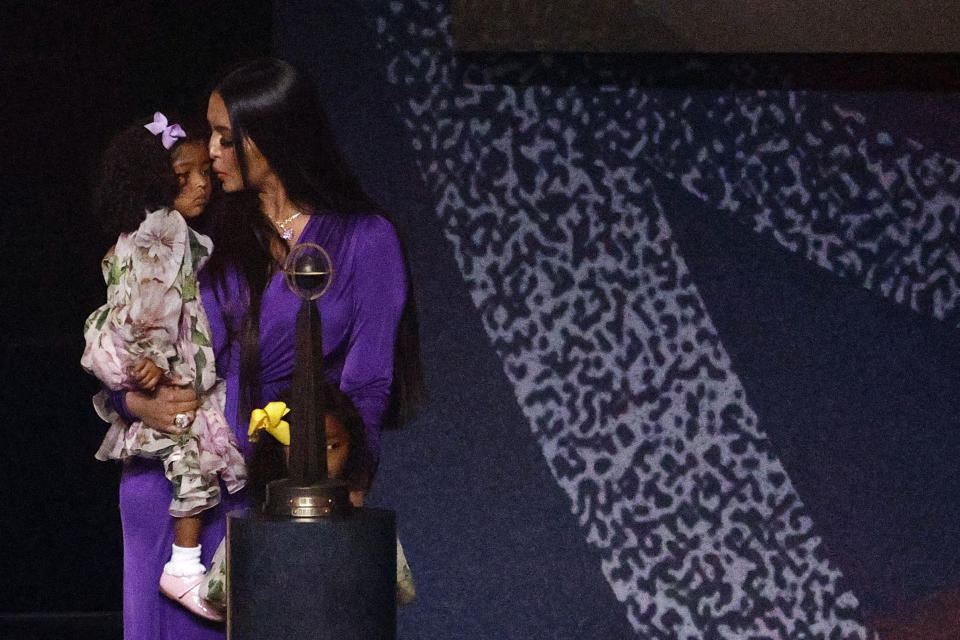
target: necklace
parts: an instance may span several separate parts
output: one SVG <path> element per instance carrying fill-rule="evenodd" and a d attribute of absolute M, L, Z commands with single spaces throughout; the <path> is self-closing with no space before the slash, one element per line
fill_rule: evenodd
<path fill-rule="evenodd" d="M 281 238 L 285 240 L 289 240 L 292 238 L 294 231 L 290 224 L 294 220 L 300 216 L 303 212 L 297 212 L 283 220 L 278 222 L 274 222 L 280 233 Z"/>

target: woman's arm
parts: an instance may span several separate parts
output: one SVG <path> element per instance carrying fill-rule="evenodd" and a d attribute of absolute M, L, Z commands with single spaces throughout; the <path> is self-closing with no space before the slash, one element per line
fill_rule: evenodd
<path fill-rule="evenodd" d="M 370 216 L 358 230 L 357 247 L 350 274 L 353 284 L 353 301 L 351 331 L 339 388 L 350 398 L 362 417 L 366 428 L 367 446 L 374 462 L 380 459 L 380 432 L 393 378 L 394 354 L 397 330 L 406 298 L 407 287 L 403 258 L 396 232 L 391 224 L 380 216 Z"/>

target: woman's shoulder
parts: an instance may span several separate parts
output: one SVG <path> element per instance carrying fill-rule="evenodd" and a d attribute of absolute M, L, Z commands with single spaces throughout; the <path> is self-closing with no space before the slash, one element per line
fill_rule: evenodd
<path fill-rule="evenodd" d="M 355 220 L 356 229 L 355 233 L 362 235 L 369 239 L 375 240 L 381 238 L 393 241 L 397 238 L 397 233 L 394 226 L 382 213 L 366 213 L 353 216 Z"/>
<path fill-rule="evenodd" d="M 387 218 L 383 212 L 375 211 L 361 211 L 348 213 L 332 212 L 322 212 L 318 214 L 321 219 L 333 221 L 349 229 L 356 231 L 361 231 L 373 229 L 382 229 L 386 228 L 393 229 L 393 225 Z"/>
<path fill-rule="evenodd" d="M 400 248 L 398 234 L 393 224 L 385 217 L 377 212 L 355 216 L 353 239 L 353 245 L 355 249 L 355 254 L 365 260 L 372 260 L 376 262 L 394 261 L 400 257 Z"/>
<path fill-rule="evenodd" d="M 362 250 L 366 247 L 397 243 L 398 239 L 397 232 L 393 225 L 383 214 L 376 212 L 364 212 L 351 214 L 331 213 L 325 213 L 315 214 L 316 220 L 307 227 L 299 242 L 316 242 L 321 239 L 328 239 L 334 236 L 339 236 L 340 242 L 357 250 Z"/>

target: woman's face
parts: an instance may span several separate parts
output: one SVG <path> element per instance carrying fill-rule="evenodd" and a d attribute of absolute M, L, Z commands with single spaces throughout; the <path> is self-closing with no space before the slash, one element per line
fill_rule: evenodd
<path fill-rule="evenodd" d="M 187 218 L 193 218 L 199 216 L 203 211 L 211 197 L 212 187 L 210 176 L 211 162 L 206 149 L 202 142 L 193 141 L 180 144 L 174 151 L 172 155 L 172 164 L 181 190 L 174 202 L 174 208 Z"/>
<path fill-rule="evenodd" d="M 213 171 L 217 174 L 222 183 L 224 191 L 233 192 L 243 189 L 244 183 L 237 162 L 232 131 L 228 113 L 225 103 L 219 94 L 215 92 L 210 97 L 208 104 L 207 118 L 212 131 L 208 146 L 209 157 L 212 162 Z"/>
<path fill-rule="evenodd" d="M 221 96 L 215 92 L 209 97 L 207 118 L 212 130 L 208 151 L 213 164 L 213 169 L 221 180 L 224 190 L 228 192 L 238 191 L 247 186 L 261 191 L 267 177 L 273 174 L 266 160 L 253 141 L 248 138 L 242 140 L 247 167 L 246 181 L 241 173 L 236 157 L 235 143 L 227 109 Z"/>

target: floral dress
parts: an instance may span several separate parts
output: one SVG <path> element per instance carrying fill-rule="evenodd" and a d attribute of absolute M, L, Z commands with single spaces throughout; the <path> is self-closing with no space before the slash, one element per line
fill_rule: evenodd
<path fill-rule="evenodd" d="M 221 502 L 218 474 L 231 494 L 239 490 L 246 483 L 246 469 L 235 438 L 224 417 L 225 385 L 217 378 L 209 324 L 198 294 L 197 273 L 212 252 L 212 241 L 189 228 L 179 211 L 164 208 L 147 214 L 137 231 L 120 235 L 113 254 L 103 260 L 103 274 L 107 284 L 107 302 L 87 318 L 84 331 L 86 346 L 80 363 L 110 390 L 136 389 L 127 371 L 141 359 L 149 359 L 163 371 L 166 384 L 193 386 L 201 403 L 187 432 L 179 435 L 162 433 L 137 421 L 128 425 L 108 404 L 105 390 L 93 397 L 96 411 L 110 426 L 96 456 L 99 460 L 125 459 L 136 455 L 160 459 L 174 489 L 169 511 L 175 517 L 192 516 Z"/>

